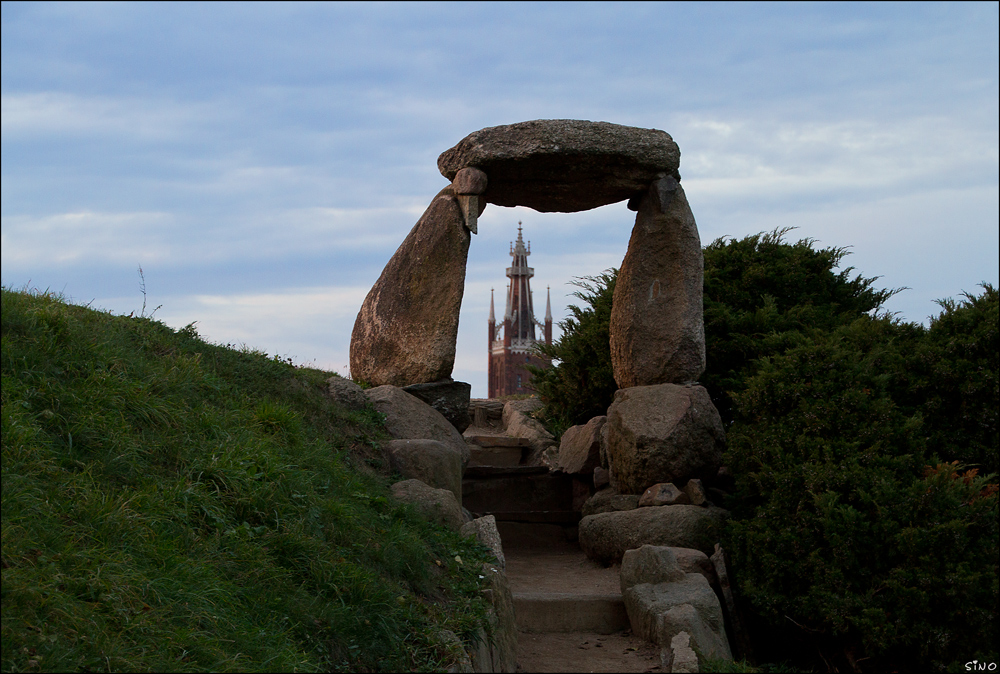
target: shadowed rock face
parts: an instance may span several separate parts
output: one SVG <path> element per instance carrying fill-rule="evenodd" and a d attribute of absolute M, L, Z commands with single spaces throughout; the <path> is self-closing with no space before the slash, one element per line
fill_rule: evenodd
<path fill-rule="evenodd" d="M 388 263 L 368 294 L 356 319 L 350 344 L 350 365 L 352 378 L 376 386 L 390 384 L 396 386 L 439 381 L 450 377 L 454 364 L 459 315 L 463 293 L 470 236 L 452 187 L 448 186 L 439 192 Z"/>
<path fill-rule="evenodd" d="M 535 120 L 514 124 L 487 128 L 473 133 L 439 156 L 438 165 L 440 172 L 451 181 L 464 167 L 475 167 L 487 173 L 488 184 L 483 195 L 486 202 L 504 206 L 526 206 L 542 212 L 573 212 L 586 210 L 628 199 L 646 190 L 651 182 L 666 175 L 676 176 L 681 154 L 670 135 L 663 131 L 581 120 Z"/>

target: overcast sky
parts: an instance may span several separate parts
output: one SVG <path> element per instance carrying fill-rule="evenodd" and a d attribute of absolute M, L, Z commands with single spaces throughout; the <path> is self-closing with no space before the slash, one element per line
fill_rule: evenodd
<path fill-rule="evenodd" d="M 934 301 L 998 281 L 998 4 L 687 4 L 681 3 L 427 4 L 59 4 L 2 2 L 2 284 L 60 291 L 72 301 L 126 314 L 143 308 L 137 268 L 144 269 L 147 311 L 176 329 L 196 320 L 200 335 L 213 342 L 243 344 L 346 375 L 351 328 L 366 292 L 433 196 L 447 183 L 436 169 L 436 156 L 479 128 L 541 118 L 587 119 L 666 130 L 682 149 L 680 173 L 704 243 L 789 226 L 823 246 L 851 246 L 847 263 L 886 287 L 910 287 L 887 305 L 907 320 L 923 322 L 938 311 Z M 620 265 L 635 219 L 623 202 L 584 213 L 555 214 L 488 206 L 470 251 L 454 378 L 473 384 L 473 397 L 486 396 L 486 324 L 491 286 L 502 301 L 509 247 L 520 219 L 531 245 L 536 307 L 544 307 L 545 287 L 551 286 L 555 320 L 565 317 L 574 279 Z"/>

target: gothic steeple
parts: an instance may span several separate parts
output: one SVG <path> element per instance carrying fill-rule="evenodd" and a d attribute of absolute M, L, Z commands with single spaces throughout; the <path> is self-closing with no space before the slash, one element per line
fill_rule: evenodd
<path fill-rule="evenodd" d="M 512 266 L 507 268 L 506 274 L 509 279 L 507 305 L 505 318 L 510 317 L 512 333 L 512 345 L 523 341 L 522 347 L 530 347 L 528 340 L 535 341 L 535 323 L 530 286 L 530 279 L 534 274 L 534 268 L 528 267 L 527 258 L 530 253 L 530 243 L 526 247 L 522 233 L 522 223 L 519 222 L 517 241 L 511 244 L 510 254 L 513 259 Z"/>
<path fill-rule="evenodd" d="M 507 298 L 503 321 L 503 339 L 499 339 L 500 327 L 496 325 L 492 291 L 489 324 L 490 337 L 489 362 L 489 397 L 530 392 L 530 374 L 524 366 L 548 367 L 549 361 L 535 352 L 537 326 L 545 330 L 545 343 L 551 343 L 551 300 L 547 295 L 546 319 L 544 325 L 536 320 L 534 312 L 530 280 L 534 275 L 534 269 L 528 266 L 527 257 L 530 253 L 530 244 L 524 242 L 522 223 L 518 222 L 518 238 L 510 245 L 510 254 L 513 259 L 511 266 L 506 269 L 508 279 Z"/>

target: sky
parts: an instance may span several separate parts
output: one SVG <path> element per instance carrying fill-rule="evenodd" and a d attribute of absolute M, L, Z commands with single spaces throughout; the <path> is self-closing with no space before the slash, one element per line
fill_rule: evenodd
<path fill-rule="evenodd" d="M 176 329 L 192 323 L 209 342 L 242 345 L 347 376 L 350 333 L 364 296 L 433 196 L 448 183 L 435 167 L 438 155 L 477 129 L 535 119 L 573 118 L 666 130 L 682 149 L 680 173 L 703 243 L 792 226 L 788 239 L 811 238 L 821 247 L 849 247 L 845 264 L 887 288 L 907 287 L 885 306 L 906 321 L 925 322 L 940 311 L 935 300 L 978 291 L 980 282 L 999 283 L 998 3 L 753 3 L 289 3 L 4 3 L 0 36 L 2 285 L 60 292 L 70 301 L 122 314 L 146 312 Z M 491 287 L 502 311 L 510 246 L 520 220 L 531 244 L 535 306 L 540 314 L 550 286 L 556 322 L 576 300 L 571 281 L 621 265 L 635 217 L 622 203 L 567 215 L 488 205 L 470 249 L 453 378 L 471 383 L 473 397 L 486 397 L 487 321 Z"/>

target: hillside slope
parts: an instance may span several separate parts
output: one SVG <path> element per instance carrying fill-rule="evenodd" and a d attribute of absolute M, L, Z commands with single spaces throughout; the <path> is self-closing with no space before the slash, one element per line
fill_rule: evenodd
<path fill-rule="evenodd" d="M 321 670 L 386 671 L 445 669 L 461 655 L 451 632 L 469 645 L 482 624 L 485 611 L 476 571 L 487 552 L 477 544 L 425 522 L 388 498 L 387 478 L 379 472 L 378 443 L 385 438 L 378 413 L 340 410 L 324 393 L 328 373 L 294 366 L 258 352 L 205 343 L 190 326 L 177 332 L 151 318 L 118 316 L 68 304 L 50 293 L 2 290 L 2 669 L 6 671 L 72 670 L 263 671 Z"/>

